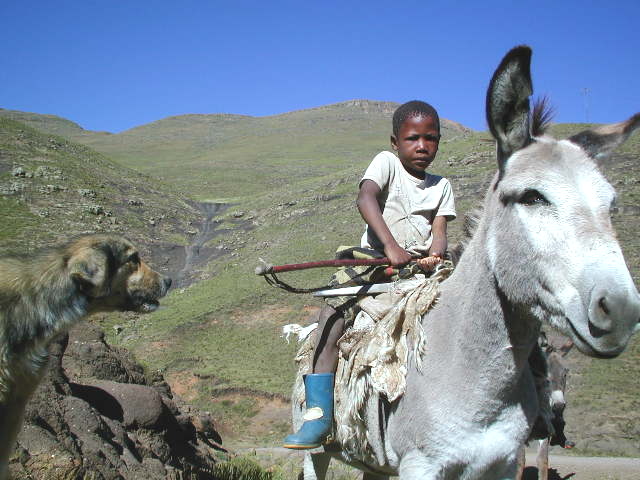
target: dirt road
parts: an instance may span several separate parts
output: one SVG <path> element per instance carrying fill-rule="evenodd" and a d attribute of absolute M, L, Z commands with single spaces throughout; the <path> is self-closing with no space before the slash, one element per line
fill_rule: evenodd
<path fill-rule="evenodd" d="M 640 480 L 640 458 L 594 457 L 582 457 L 566 455 L 549 455 L 549 473 L 548 480 Z M 536 458 L 534 452 L 527 452 L 527 466 L 523 480 L 537 480 L 537 469 L 535 465 Z"/>
<path fill-rule="evenodd" d="M 548 480 L 640 480 L 640 458 L 600 457 L 585 457 L 551 454 L 549 458 L 549 465 Z M 277 464 L 291 476 L 285 474 L 286 478 L 296 479 L 302 465 L 303 452 L 290 450 L 282 448 L 270 448 L 247 449 L 238 453 L 252 454 L 256 455 L 257 459 L 266 466 Z M 361 475 L 354 469 L 338 462 L 332 461 L 327 479 L 346 479 L 353 480 L 360 479 Z M 537 480 L 536 453 L 533 449 L 527 451 L 526 464 L 523 480 Z"/>

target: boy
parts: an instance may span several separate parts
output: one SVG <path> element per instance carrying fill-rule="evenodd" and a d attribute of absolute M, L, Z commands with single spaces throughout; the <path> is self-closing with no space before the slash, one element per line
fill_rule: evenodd
<path fill-rule="evenodd" d="M 423 270 L 430 271 L 441 261 L 447 247 L 446 222 L 456 217 L 453 195 L 450 184 L 445 178 L 425 173 L 437 154 L 440 137 L 440 126 L 438 112 L 428 103 L 413 100 L 398 107 L 393 116 L 393 133 L 390 139 L 396 155 L 390 152 L 382 152 L 375 157 L 361 180 L 357 203 L 358 208 L 367 225 L 360 246 L 383 252 L 393 266 L 400 267 L 415 259 Z M 319 314 L 319 333 L 314 359 L 313 374 L 305 375 L 306 408 L 305 421 L 300 430 L 284 439 L 284 447 L 303 449 L 319 447 L 331 430 L 333 411 L 333 381 L 338 359 L 337 343 L 344 330 L 346 306 L 326 305 Z"/>

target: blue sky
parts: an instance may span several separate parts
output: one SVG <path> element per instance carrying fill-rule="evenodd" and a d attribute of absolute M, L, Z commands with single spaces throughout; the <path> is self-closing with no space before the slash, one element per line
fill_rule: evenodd
<path fill-rule="evenodd" d="M 172 115 L 191 113 L 230 113 L 265 116 L 359 98 L 401 102 L 418 98 L 431 102 L 443 116 L 476 129 L 485 129 L 484 96 L 491 74 L 508 48 L 524 43 L 533 47 L 533 76 L 536 95 L 549 94 L 559 122 L 612 122 L 621 120 L 640 110 L 640 36 L 638 32 L 640 1 L 565 0 L 509 1 L 324 1 L 131 1 L 29 1 L 5 0 L 0 3 L 0 107 L 63 116 L 87 129 L 117 132 Z"/>

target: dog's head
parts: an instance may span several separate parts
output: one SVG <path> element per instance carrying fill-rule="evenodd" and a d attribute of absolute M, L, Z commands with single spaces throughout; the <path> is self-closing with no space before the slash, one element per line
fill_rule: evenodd
<path fill-rule="evenodd" d="M 158 300 L 166 294 L 171 284 L 171 279 L 156 272 L 141 260 L 137 249 L 125 238 L 113 235 L 90 235 L 79 238 L 65 247 L 65 256 L 70 277 L 81 293 L 89 299 L 89 312 L 99 311 L 130 310 L 145 313 L 154 311 L 158 306 Z"/>

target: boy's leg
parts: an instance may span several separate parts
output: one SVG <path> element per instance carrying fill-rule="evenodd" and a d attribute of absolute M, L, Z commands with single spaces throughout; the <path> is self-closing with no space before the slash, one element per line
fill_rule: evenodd
<path fill-rule="evenodd" d="M 318 335 L 314 353 L 313 368 L 313 373 L 335 373 L 337 367 L 338 357 L 338 348 L 337 343 L 343 333 L 344 327 L 344 318 L 341 312 L 326 304 L 319 313 L 318 324 L 318 331 L 321 333 Z"/>
<path fill-rule="evenodd" d="M 333 419 L 333 391 L 335 371 L 337 366 L 338 354 L 337 341 L 341 337 L 344 326 L 344 318 L 340 312 L 327 305 L 320 312 L 318 320 L 318 329 L 319 333 L 314 354 L 314 373 L 304 376 L 306 407 L 305 420 L 298 432 L 286 437 L 283 444 L 286 448 L 307 449 L 319 447 L 325 440 L 330 433 Z"/>

